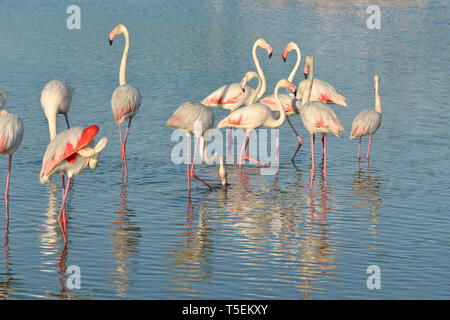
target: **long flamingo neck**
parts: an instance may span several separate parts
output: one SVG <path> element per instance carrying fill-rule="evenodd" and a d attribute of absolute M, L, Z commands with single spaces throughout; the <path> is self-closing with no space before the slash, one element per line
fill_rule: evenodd
<path fill-rule="evenodd" d="M 48 123 L 49 129 L 50 141 L 52 141 L 55 137 L 57 134 L 57 126 L 56 113 L 48 116 Z"/>
<path fill-rule="evenodd" d="M 210 158 L 209 159 L 206 153 L 206 147 L 205 138 L 202 136 L 201 135 L 200 142 L 200 155 L 202 160 L 207 164 L 212 164 L 212 163 L 216 157 L 219 157 L 219 173 L 225 171 L 224 165 L 223 162 L 223 156 L 217 153 L 212 154 Z"/>
<path fill-rule="evenodd" d="M 119 81 L 120 85 L 122 85 L 126 84 L 126 74 L 127 60 L 129 49 L 129 34 L 127 30 L 125 29 L 123 32 L 125 39 L 125 46 L 121 62 L 119 76 Z"/>
<path fill-rule="evenodd" d="M 307 84 L 306 89 L 303 95 L 302 104 L 302 105 L 307 103 L 309 102 L 312 88 L 314 75 L 314 61 L 311 59 L 309 75 Z"/>
<path fill-rule="evenodd" d="M 288 78 L 288 81 L 293 82 L 295 76 L 297 72 L 301 62 L 301 53 L 300 48 L 296 45 L 295 44 L 294 49 L 297 53 L 297 60 L 295 65 L 290 74 Z"/>
<path fill-rule="evenodd" d="M 252 54 L 255 65 L 259 75 L 261 79 L 262 85 L 261 87 L 257 92 L 255 101 L 257 101 L 263 96 L 267 89 L 267 86 L 265 76 L 263 71 L 260 65 L 259 60 L 256 54 L 256 48 L 259 46 L 257 45 L 259 44 L 255 43 L 252 50 Z"/>
<path fill-rule="evenodd" d="M 2 102 L 0 104 L 0 109 L 3 109 L 4 105 L 5 107 L 6 101 L 6 96 L 1 90 L 0 92 L 0 97 L 2 98 Z"/>
<path fill-rule="evenodd" d="M 258 81 L 258 85 L 256 89 L 252 95 L 249 100 L 249 105 L 252 104 L 256 103 L 257 99 L 258 101 L 257 95 L 258 97 L 258 93 L 261 89 L 262 85 L 262 81 L 260 76 L 256 73 L 255 72 L 254 77 L 256 77 Z"/>
<path fill-rule="evenodd" d="M 272 122 L 271 127 L 279 127 L 285 122 L 286 118 L 286 114 L 283 106 L 282 105 L 280 100 L 279 99 L 278 92 L 280 87 L 280 83 L 278 83 L 274 91 L 274 98 L 280 110 L 280 115 L 279 119 Z"/>
<path fill-rule="evenodd" d="M 375 89 L 375 109 L 378 113 L 382 113 L 381 102 L 378 86 L 378 84 L 377 82 Z"/>

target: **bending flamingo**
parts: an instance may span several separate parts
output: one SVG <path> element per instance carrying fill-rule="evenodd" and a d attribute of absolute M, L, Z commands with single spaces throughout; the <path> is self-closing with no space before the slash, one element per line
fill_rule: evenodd
<path fill-rule="evenodd" d="M 338 137 L 339 137 L 344 128 L 333 110 L 329 106 L 322 102 L 314 101 L 310 102 L 311 89 L 313 85 L 314 73 L 314 60 L 312 56 L 307 56 L 305 59 L 305 71 L 310 70 L 310 75 L 307 81 L 307 86 L 302 101 L 301 106 L 299 106 L 300 114 L 304 125 L 311 135 L 311 159 L 312 163 L 311 170 L 311 182 L 310 187 L 312 187 L 312 181 L 314 173 L 314 142 L 316 133 L 320 133 L 322 134 L 324 166 L 323 170 L 325 181 L 327 172 L 326 165 L 326 133 L 332 133 Z"/>
<path fill-rule="evenodd" d="M 234 83 L 222 86 L 200 102 L 204 105 L 210 107 L 216 107 L 228 110 L 233 111 L 242 106 L 250 104 L 250 101 L 254 101 L 255 97 L 257 102 L 262 97 L 266 90 L 267 86 L 265 75 L 260 65 L 256 52 L 257 47 L 265 48 L 270 59 L 272 55 L 272 49 L 269 43 L 263 39 L 259 39 L 253 44 L 252 54 L 255 65 L 262 82 L 262 86 L 259 91 L 247 86 L 244 92 L 241 88 L 239 83 Z"/>
<path fill-rule="evenodd" d="M 246 129 L 246 135 L 241 150 L 239 158 L 239 168 L 241 168 L 242 159 L 245 145 L 250 138 L 251 130 L 254 129 L 265 126 L 277 128 L 283 124 L 286 118 L 286 113 L 278 97 L 278 91 L 280 87 L 288 88 L 295 93 L 296 88 L 292 83 L 285 79 L 281 79 L 277 84 L 274 91 L 275 99 L 279 108 L 280 115 L 278 119 L 275 118 L 271 109 L 267 105 L 260 103 L 253 103 L 244 107 L 239 108 L 218 123 L 217 128 L 232 127 Z M 253 77 L 259 77 L 255 72 L 248 72 L 241 83 L 242 87 L 244 88 L 247 80 Z M 249 158 L 247 154 L 248 144 L 245 153 L 245 159 L 263 164 L 256 160 Z"/>
<path fill-rule="evenodd" d="M 108 37 L 110 45 L 112 45 L 114 38 L 118 35 L 123 34 L 125 39 L 125 46 L 120 66 L 119 79 L 119 87 L 116 88 L 112 96 L 111 103 L 112 110 L 114 117 L 114 121 L 119 125 L 119 133 L 121 145 L 122 175 L 122 182 L 124 182 L 124 174 L 125 176 L 125 184 L 128 180 L 126 157 L 126 144 L 132 118 L 137 114 L 141 105 L 141 100 L 142 98 L 139 89 L 131 85 L 126 83 L 126 72 L 127 60 L 129 49 L 129 34 L 127 28 L 122 24 L 118 24 L 111 32 Z M 128 119 L 128 127 L 124 138 L 122 141 L 122 131 L 121 124 Z"/>
<path fill-rule="evenodd" d="M 96 124 L 85 129 L 78 127 L 74 127 L 61 132 L 55 136 L 48 146 L 43 157 L 42 166 L 40 173 L 40 183 L 46 183 L 52 175 L 58 172 L 62 174 L 67 173 L 68 179 L 58 217 L 58 221 L 65 236 L 67 231 L 66 227 L 67 219 L 66 213 L 64 209 L 67 195 L 72 177 L 81 173 L 88 165 L 92 169 L 96 168 L 100 153 L 107 145 L 108 139 L 104 136 L 93 148 L 94 139 L 99 129 Z"/>
<path fill-rule="evenodd" d="M 24 129 L 22 123 L 20 119 L 17 115 L 10 113 L 6 110 L 3 109 L 6 103 L 6 95 L 0 90 L 0 95 L 2 99 L 0 106 L 0 155 L 7 154 L 9 155 L 8 173 L 7 176 L 5 192 L 6 218 L 8 224 L 9 218 L 9 189 L 12 155 L 19 147 L 21 143 L 23 136 Z"/>
<path fill-rule="evenodd" d="M 219 171 L 219 175 L 222 181 L 222 185 L 226 187 L 227 179 L 226 181 L 227 174 L 223 164 L 223 157 L 215 152 L 210 159 L 206 155 L 206 146 L 204 142 L 204 133 L 209 129 L 213 127 L 215 118 L 212 112 L 208 107 L 196 102 L 185 102 L 179 106 L 168 120 L 166 126 L 173 127 L 185 131 L 188 138 L 187 170 L 188 184 L 188 194 L 190 194 L 190 178 L 195 178 L 211 189 L 213 188 L 207 183 L 195 175 L 194 171 L 195 161 L 198 145 L 200 141 L 200 153 L 202 160 L 210 164 L 217 155 L 220 161 Z M 192 165 L 190 169 L 190 137 L 193 133 L 196 137 Z"/>
<path fill-rule="evenodd" d="M 48 123 L 49 128 L 50 142 L 56 136 L 57 132 L 57 121 L 56 119 L 58 114 L 63 114 L 65 118 L 68 130 L 70 127 L 68 117 L 68 113 L 70 109 L 72 98 L 73 90 L 68 86 L 66 82 L 58 80 L 52 80 L 45 85 L 41 93 L 40 103 L 45 113 Z M 63 174 L 62 179 L 63 193 L 65 186 L 65 179 Z"/>
<path fill-rule="evenodd" d="M 352 140 L 359 137 L 358 160 L 360 159 L 361 139 L 362 136 L 369 135 L 369 141 L 367 153 L 366 157 L 367 161 L 369 158 L 371 142 L 372 137 L 376 132 L 380 126 L 382 118 L 381 99 L 380 101 L 379 86 L 380 79 L 379 75 L 375 75 L 374 78 L 375 102 L 375 110 L 369 109 L 363 111 L 358 114 L 355 118 L 352 124 L 352 130 L 350 134 L 350 140 Z"/>
<path fill-rule="evenodd" d="M 294 160 L 296 155 L 301 147 L 303 142 L 300 136 L 292 124 L 289 117 L 299 112 L 295 106 L 295 97 L 292 93 L 290 94 L 279 94 L 279 98 L 286 112 L 287 119 L 286 119 L 296 136 L 299 143 L 298 146 L 291 159 L 292 163 Z M 300 65 L 301 59 L 301 52 L 299 46 L 294 42 L 289 42 L 285 48 L 282 53 L 282 57 L 285 63 L 286 62 L 287 54 L 294 49 L 297 53 L 297 60 L 288 78 L 288 81 L 292 82 L 298 69 Z M 274 111 L 278 111 L 278 107 L 274 98 L 274 95 L 269 95 L 259 101 L 262 103 L 268 105 L 270 109 Z M 277 137 L 278 140 L 278 134 Z"/>

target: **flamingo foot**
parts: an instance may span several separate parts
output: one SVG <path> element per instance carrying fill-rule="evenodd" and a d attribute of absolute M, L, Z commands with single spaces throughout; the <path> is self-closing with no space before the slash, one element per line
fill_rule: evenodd
<path fill-rule="evenodd" d="M 191 173 L 191 177 L 196 179 L 198 180 L 207 186 L 208 188 L 213 189 L 211 186 L 200 178 L 198 177 L 193 173 Z"/>

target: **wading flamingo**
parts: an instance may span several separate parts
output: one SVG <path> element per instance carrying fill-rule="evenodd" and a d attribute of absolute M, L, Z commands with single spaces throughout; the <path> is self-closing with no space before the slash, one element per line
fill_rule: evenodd
<path fill-rule="evenodd" d="M 99 129 L 96 124 L 85 129 L 78 127 L 74 127 L 61 132 L 55 136 L 48 146 L 43 157 L 42 166 L 40 173 L 40 183 L 46 183 L 52 175 L 58 172 L 62 174 L 67 173 L 68 179 L 58 217 L 58 220 L 66 240 L 67 231 L 66 226 L 67 222 L 67 218 L 65 210 L 65 204 L 72 177 L 81 173 L 88 165 L 92 169 L 96 168 L 100 152 L 106 147 L 108 140 L 106 137 L 101 138 L 95 147 L 93 147 L 94 139 Z"/>
<path fill-rule="evenodd" d="M 3 109 L 6 103 L 6 95 L 0 90 L 0 96 L 2 99 L 0 106 L 0 155 L 7 154 L 9 155 L 8 173 L 6 182 L 5 195 L 6 215 L 7 223 L 8 225 L 9 217 L 9 193 L 10 173 L 11 169 L 12 155 L 19 147 L 21 143 L 23 136 L 24 129 L 22 123 L 20 119 L 17 115 L 10 113 L 6 110 Z"/>
<path fill-rule="evenodd" d="M 260 65 L 256 52 L 257 47 L 264 48 L 267 52 L 270 59 L 272 55 L 272 48 L 266 40 L 262 39 L 258 39 L 253 45 L 252 54 L 257 71 L 262 81 L 262 86 L 259 91 L 247 86 L 244 91 L 240 88 L 240 83 L 234 83 L 222 86 L 200 102 L 204 105 L 210 107 L 216 107 L 228 110 L 231 112 L 242 106 L 250 104 L 250 101 L 257 101 L 262 97 L 266 90 L 267 86 L 265 75 Z"/>
<path fill-rule="evenodd" d="M 118 24 L 111 32 L 108 37 L 110 45 L 112 45 L 114 38 L 118 35 L 123 34 L 125 39 L 125 45 L 120 66 L 119 79 L 119 87 L 116 88 L 112 96 L 111 103 L 112 110 L 114 117 L 114 121 L 118 124 L 121 147 L 122 173 L 122 181 L 126 183 L 128 178 L 126 156 L 126 144 L 132 118 L 137 114 L 141 105 L 142 96 L 138 88 L 126 83 L 126 72 L 127 60 L 129 49 L 129 34 L 127 28 L 122 24 Z M 128 125 L 124 139 L 122 141 L 122 131 L 121 124 L 128 119 Z"/>
<path fill-rule="evenodd" d="M 352 124 L 352 130 L 350 134 L 350 140 L 352 140 L 359 137 L 358 160 L 360 159 L 361 139 L 362 136 L 369 135 L 369 141 L 366 159 L 369 159 L 370 150 L 372 135 L 374 135 L 380 126 L 382 118 L 381 99 L 380 101 L 379 86 L 380 79 L 379 75 L 375 75 L 374 78 L 375 102 L 375 110 L 369 109 L 363 111 L 358 114 L 355 118 Z"/>
<path fill-rule="evenodd" d="M 293 162 L 297 154 L 303 143 L 302 139 L 292 124 L 289 117 L 299 112 L 298 111 L 295 105 L 295 97 L 292 93 L 290 94 L 279 94 L 279 98 L 286 112 L 286 119 L 296 136 L 299 143 L 297 148 L 292 157 L 291 160 Z M 289 42 L 285 48 L 282 53 L 282 57 L 285 63 L 286 62 L 287 54 L 294 49 L 297 53 L 297 60 L 288 78 L 288 81 L 293 82 L 293 81 L 301 62 L 301 53 L 300 49 L 297 44 L 293 42 Z M 269 95 L 259 101 L 269 106 L 272 111 L 279 111 L 278 107 L 274 98 L 274 95 Z M 278 141 L 278 133 L 277 135 L 277 139 Z M 277 141 L 277 145 L 279 144 Z"/>
<path fill-rule="evenodd" d="M 66 82 L 58 80 L 52 80 L 45 85 L 41 93 L 40 103 L 45 113 L 48 123 L 49 129 L 50 141 L 56 136 L 57 132 L 57 114 L 63 114 L 65 118 L 68 130 L 70 127 L 68 117 L 68 113 L 70 109 L 72 99 L 73 89 L 68 86 Z M 62 179 L 63 193 L 65 186 L 65 181 L 64 174 L 62 174 Z"/>
<path fill-rule="evenodd" d="M 313 85 L 314 73 L 314 58 L 311 56 L 306 56 L 305 61 L 305 72 L 306 74 L 310 68 L 310 73 L 305 91 L 303 97 L 301 105 L 298 108 L 304 125 L 311 135 L 311 182 L 310 187 L 312 187 L 312 182 L 314 174 L 314 142 L 316 133 L 323 134 L 322 143 L 323 141 L 323 152 L 324 166 L 323 170 L 325 182 L 327 170 L 326 167 L 326 133 L 332 133 L 338 137 L 344 129 L 336 114 L 329 106 L 322 102 L 314 101 L 310 102 L 311 89 Z"/>
<path fill-rule="evenodd" d="M 261 127 L 266 126 L 276 128 L 280 127 L 284 122 L 286 118 L 286 113 L 278 97 L 278 91 L 280 87 L 289 88 L 292 92 L 296 92 L 296 88 L 292 83 L 285 79 L 281 79 L 277 84 L 274 91 L 274 96 L 279 108 L 280 115 L 278 119 L 275 118 L 271 109 L 267 105 L 260 103 L 255 103 L 239 108 L 218 123 L 217 128 L 232 127 L 246 129 L 246 135 L 240 152 L 239 161 L 239 168 L 241 168 L 242 159 L 245 145 L 249 139 L 252 130 Z M 248 72 L 241 82 L 241 85 L 244 90 L 247 81 L 254 77 L 260 76 L 254 72 Z M 248 143 L 245 152 L 245 159 L 264 165 L 260 162 L 254 159 L 252 159 L 247 155 Z"/>
<path fill-rule="evenodd" d="M 215 118 L 213 112 L 208 107 L 196 102 L 185 102 L 179 106 L 168 120 L 165 126 L 173 127 L 182 130 L 186 133 L 188 140 L 187 168 L 188 186 L 188 194 L 190 194 L 190 179 L 193 178 L 197 179 L 211 189 L 213 188 L 204 181 L 195 175 L 194 171 L 195 161 L 198 145 L 200 141 L 200 154 L 202 159 L 207 163 L 211 163 L 214 158 L 218 156 L 220 160 L 219 175 L 222 181 L 222 185 L 226 187 L 227 181 L 227 174 L 223 164 L 223 157 L 215 152 L 210 159 L 206 155 L 206 146 L 204 142 L 204 133 L 209 129 L 213 127 Z M 190 137 L 193 133 L 196 137 L 192 166 L 190 168 Z"/>

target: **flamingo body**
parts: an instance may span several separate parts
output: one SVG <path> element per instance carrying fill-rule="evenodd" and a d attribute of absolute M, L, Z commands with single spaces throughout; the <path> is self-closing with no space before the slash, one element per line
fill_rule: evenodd
<path fill-rule="evenodd" d="M 142 97 L 140 91 L 135 87 L 129 84 L 123 84 L 116 88 L 112 95 L 111 104 L 114 120 L 118 124 L 119 124 L 135 116 L 139 110 L 141 103 Z"/>
<path fill-rule="evenodd" d="M 304 125 L 307 130 L 311 133 L 318 133 L 323 134 L 332 133 L 338 137 L 340 137 L 341 133 L 344 129 L 343 125 L 342 125 L 333 109 L 327 105 L 321 102 L 314 101 L 303 104 L 300 108 L 300 114 Z"/>
<path fill-rule="evenodd" d="M 312 85 L 310 97 L 310 101 L 319 101 L 327 103 L 332 103 L 344 106 L 346 107 L 347 105 L 345 101 L 345 97 L 337 93 L 336 89 L 330 84 L 328 82 L 317 79 L 315 79 Z M 299 83 L 298 88 L 297 95 L 297 99 L 301 99 L 305 90 L 307 86 L 307 80 L 304 80 Z"/>
<path fill-rule="evenodd" d="M 8 113 L 0 117 L 0 154 L 7 154 L 11 155 L 18 149 L 21 143 L 23 137 L 24 129 L 23 125 L 20 119 L 16 114 Z"/>
<path fill-rule="evenodd" d="M 239 83 L 233 83 L 228 85 L 224 85 L 212 93 L 202 101 L 202 104 L 209 107 L 216 107 L 232 111 L 244 105 L 248 104 L 251 97 L 255 95 L 255 90 L 247 85 L 244 93 Z"/>
<path fill-rule="evenodd" d="M 293 96 L 286 94 L 279 94 L 279 99 L 286 113 L 286 116 L 289 117 L 299 112 L 295 105 L 295 99 Z M 279 108 L 277 105 L 273 95 L 269 95 L 260 100 L 261 103 L 267 105 L 271 110 L 275 112 L 279 112 Z"/>
<path fill-rule="evenodd" d="M 244 129 L 253 129 L 261 127 L 270 124 L 271 120 L 275 120 L 272 110 L 266 105 L 261 103 L 257 103 L 239 108 L 229 115 L 223 119 L 218 123 L 217 128 L 220 129 L 226 127 L 232 127 Z"/>
<path fill-rule="evenodd" d="M 382 114 L 374 110 L 369 109 L 361 112 L 356 116 L 352 124 L 352 130 L 350 134 L 350 140 L 363 136 L 367 135 L 371 136 L 374 135 L 380 126 L 382 117 Z"/>
<path fill-rule="evenodd" d="M 200 103 L 196 102 L 185 102 L 180 105 L 169 119 L 165 125 L 179 129 L 180 129 L 190 134 L 194 134 L 194 125 L 196 121 L 200 121 L 202 133 L 209 129 L 213 127 L 215 118 L 213 112 L 207 107 Z"/>

